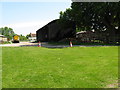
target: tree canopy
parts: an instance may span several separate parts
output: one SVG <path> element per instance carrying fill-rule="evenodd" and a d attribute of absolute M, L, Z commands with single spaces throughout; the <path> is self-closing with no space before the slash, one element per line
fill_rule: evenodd
<path fill-rule="evenodd" d="M 67 11 L 62 12 L 61 10 L 60 15 L 60 20 L 63 22 L 67 21 L 65 20 L 70 20 L 75 22 L 76 23 L 76 27 L 80 30 L 86 30 L 84 31 L 91 30 L 95 30 L 96 32 L 100 32 L 105 31 L 110 35 L 108 36 L 115 37 L 115 35 L 119 36 L 120 34 L 120 1 L 119 3 L 117 2 L 100 2 L 102 3 L 94 2 L 74 2 L 71 4 L 71 8 L 67 9 L 65 10 Z M 114 42 L 114 40 L 116 39 L 112 38 Z"/>
<path fill-rule="evenodd" d="M 0 29 L 0 34 L 4 35 L 5 36 L 10 39 L 12 39 L 12 38 L 15 34 L 12 28 L 7 27 L 3 27 L 1 28 Z"/>
<path fill-rule="evenodd" d="M 12 40 L 13 36 L 16 35 L 13 30 L 12 28 L 7 27 L 3 27 L 1 28 L 0 29 L 0 34 L 5 36 L 9 39 Z M 22 35 L 18 35 L 20 36 L 20 40 L 22 41 L 26 41 L 27 39 L 27 37 L 21 34 Z"/>
<path fill-rule="evenodd" d="M 19 34 L 20 40 L 21 41 L 27 41 L 27 37 L 21 34 L 20 36 Z"/>

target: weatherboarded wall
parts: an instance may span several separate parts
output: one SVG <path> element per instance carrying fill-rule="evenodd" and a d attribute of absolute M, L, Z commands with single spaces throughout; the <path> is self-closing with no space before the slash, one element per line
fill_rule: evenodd
<path fill-rule="evenodd" d="M 65 26 L 67 27 L 63 27 L 59 22 L 58 24 L 58 20 L 53 20 L 53 21 L 49 23 L 40 29 L 36 32 L 37 34 L 37 41 L 48 41 L 49 42 L 54 41 L 52 42 L 61 40 L 63 39 L 66 38 L 71 38 L 75 37 L 76 34 L 75 25 L 73 22 L 67 22 L 70 24 Z"/>

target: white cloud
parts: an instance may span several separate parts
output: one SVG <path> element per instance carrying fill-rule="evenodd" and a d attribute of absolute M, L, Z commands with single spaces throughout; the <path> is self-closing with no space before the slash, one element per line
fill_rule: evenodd
<path fill-rule="evenodd" d="M 42 21 L 36 22 L 38 21 L 34 22 L 23 22 L 12 24 L 4 25 L 0 26 L 1 27 L 5 27 L 6 26 L 12 28 L 16 34 L 21 34 L 26 35 L 30 33 L 31 32 L 32 33 L 36 33 L 37 30 L 45 25 L 51 21 Z"/>

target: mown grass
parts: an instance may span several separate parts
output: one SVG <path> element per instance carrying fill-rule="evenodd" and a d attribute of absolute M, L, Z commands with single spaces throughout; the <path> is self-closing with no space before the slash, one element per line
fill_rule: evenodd
<path fill-rule="evenodd" d="M 1 50 L 3 51 L 2 56 L 3 59 L 2 64 L 3 71 L 2 74 L 2 84 L 3 88 L 105 88 L 109 88 L 111 84 L 115 85 L 111 87 L 117 88 L 117 85 L 116 85 L 118 77 L 118 47 L 114 46 L 110 46 L 112 47 L 77 47 L 57 49 L 46 48 L 36 47 L 5 47 Z"/>
<path fill-rule="evenodd" d="M 0 47 L 0 89 L 2 89 L 2 47 Z"/>

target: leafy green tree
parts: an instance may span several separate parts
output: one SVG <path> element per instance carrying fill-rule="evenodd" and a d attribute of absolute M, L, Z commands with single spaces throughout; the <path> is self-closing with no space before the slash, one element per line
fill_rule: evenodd
<path fill-rule="evenodd" d="M 18 35 L 20 36 L 20 41 L 26 41 L 27 40 L 26 36 L 25 36 L 21 34 L 22 35 Z"/>
<path fill-rule="evenodd" d="M 27 34 L 26 36 L 27 40 L 30 36 L 30 34 Z"/>
<path fill-rule="evenodd" d="M 3 28 L 0 28 L 0 34 L 4 35 L 5 36 L 10 39 L 12 39 L 12 38 L 15 34 L 12 28 L 5 27 L 1 27 Z"/>
<path fill-rule="evenodd" d="M 60 19 L 62 23 L 63 21 L 63 24 L 66 20 L 70 20 L 75 22 L 76 24 L 77 31 L 78 30 L 83 30 L 87 31 L 88 30 L 93 30 L 94 28 L 95 32 L 99 32 L 99 33 L 104 31 L 108 33 L 107 34 L 110 40 L 113 42 L 119 41 L 120 43 L 120 37 L 119 39 L 120 31 L 120 2 L 118 3 L 117 1 L 116 3 L 106 2 L 97 3 L 93 2 L 73 2 L 71 5 L 71 9 L 66 9 L 66 11 L 62 12 L 60 12 Z M 117 36 L 117 40 L 116 38 Z"/>

